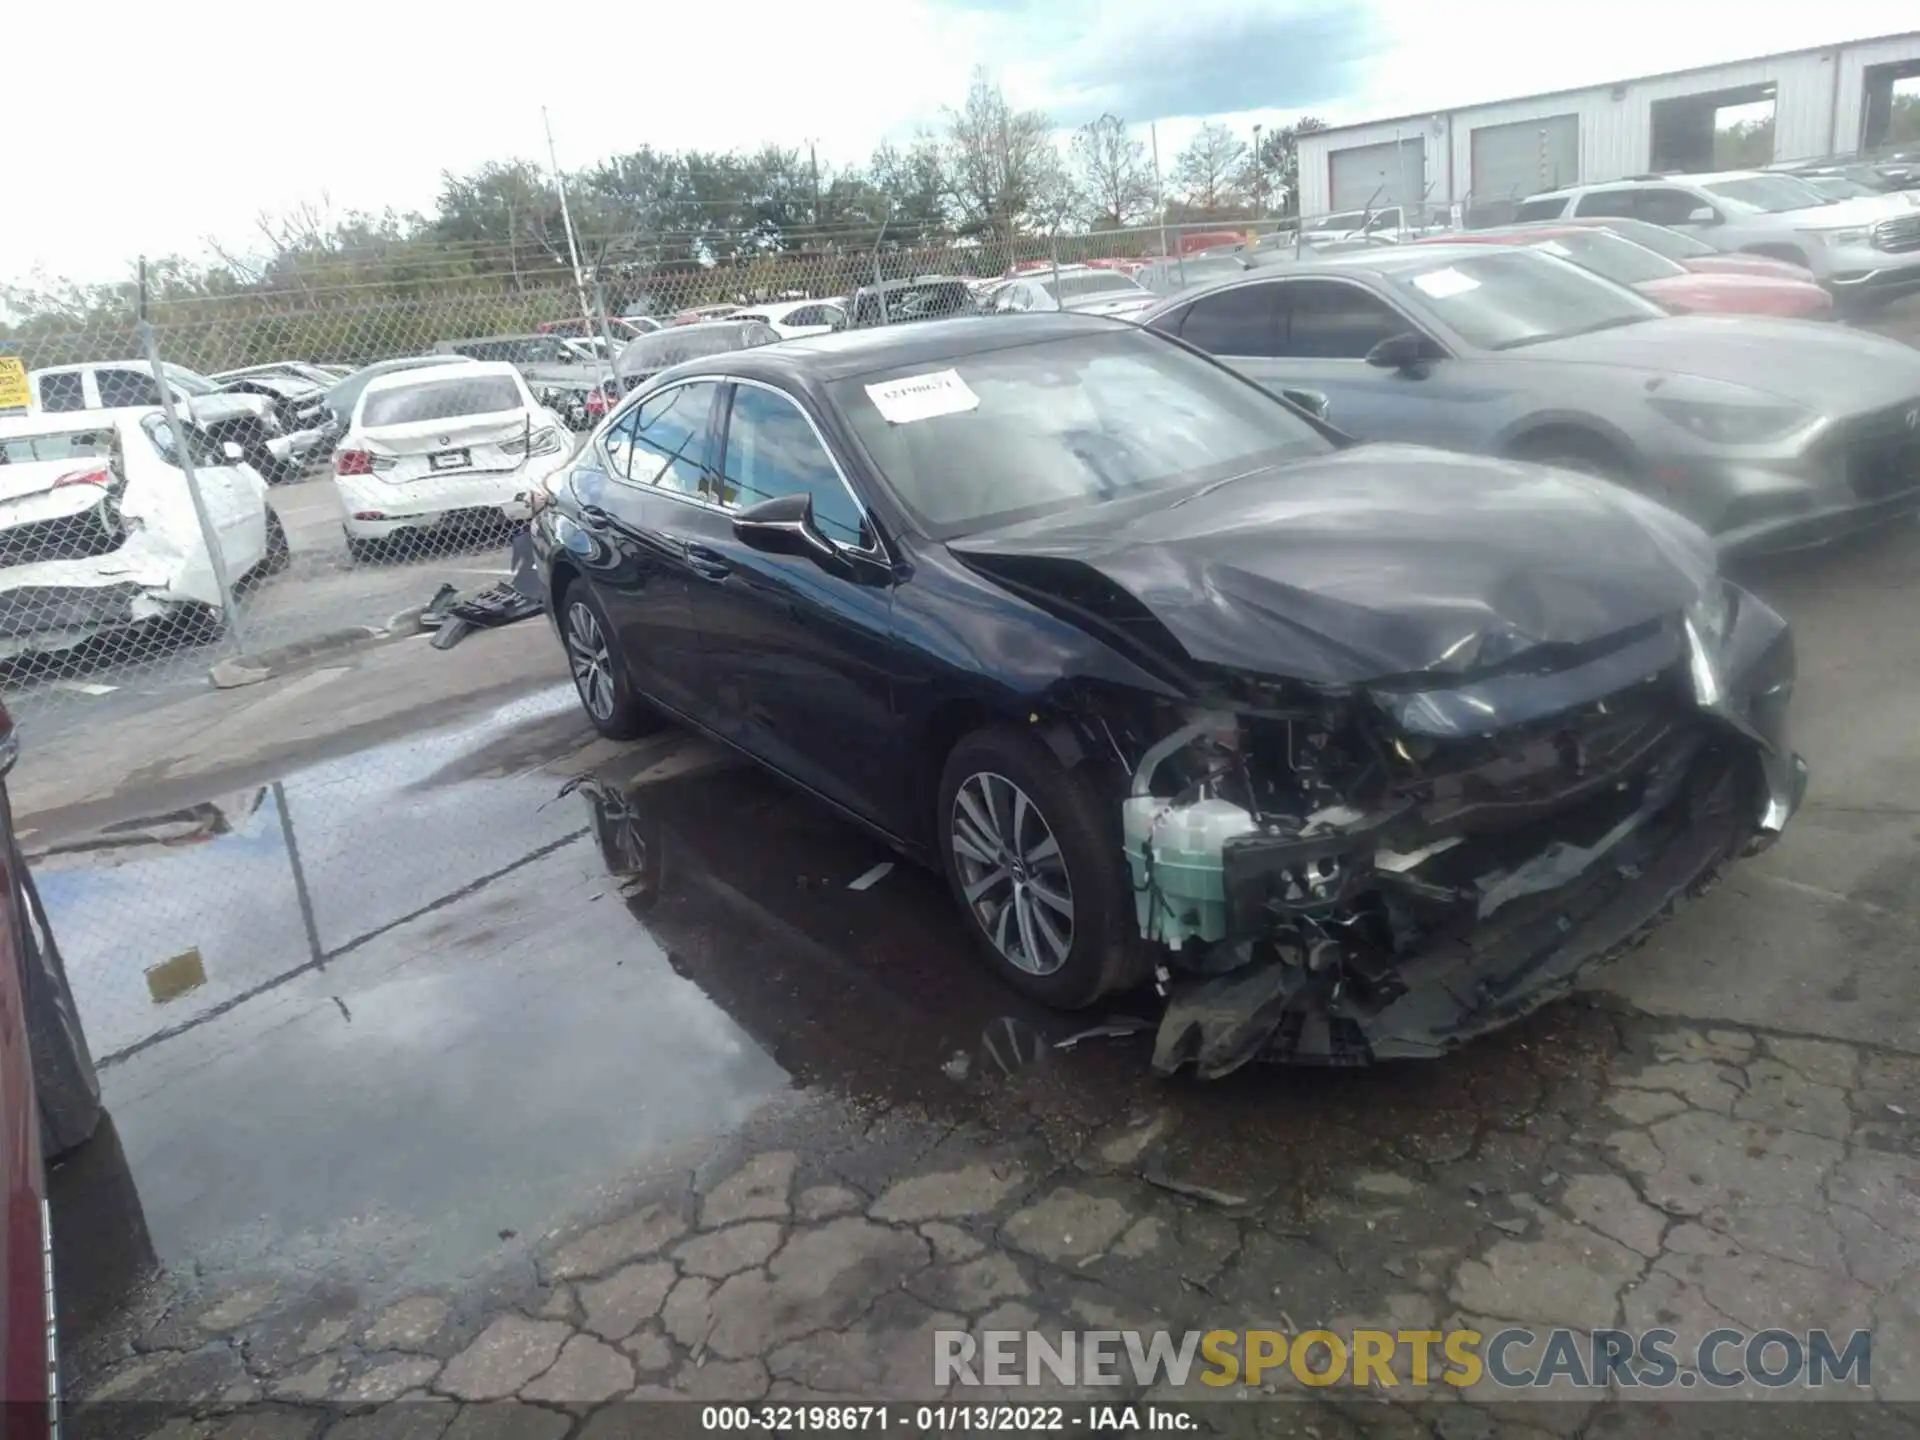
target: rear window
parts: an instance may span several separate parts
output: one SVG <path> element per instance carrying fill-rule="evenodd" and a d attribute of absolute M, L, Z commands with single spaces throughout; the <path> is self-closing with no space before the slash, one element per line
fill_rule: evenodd
<path fill-rule="evenodd" d="M 389 390 L 375 391 L 365 395 L 361 419 L 362 426 L 380 426 L 416 423 L 517 410 L 525 406 L 517 384 L 508 376 L 480 376 L 429 380 Z"/>
<path fill-rule="evenodd" d="M 1058 299 L 1070 299 L 1087 295 L 1114 292 L 1142 293 L 1142 289 L 1128 277 L 1112 270 L 1100 272 L 1063 275 L 1056 280 L 1043 280 L 1042 284 Z"/>
<path fill-rule="evenodd" d="M 0 465 L 103 457 L 112 453 L 114 436 L 110 429 L 75 431 L 0 439 Z"/>

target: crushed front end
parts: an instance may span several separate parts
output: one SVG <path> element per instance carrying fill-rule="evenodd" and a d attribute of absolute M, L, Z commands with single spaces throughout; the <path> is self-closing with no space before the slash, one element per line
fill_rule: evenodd
<path fill-rule="evenodd" d="M 1141 935 L 1154 944 L 1167 1007 L 1156 1042 L 1155 1069 L 1220 1076 L 1256 1059 L 1344 1064 L 1440 1055 L 1567 992 L 1581 973 L 1633 946 L 1733 858 L 1771 844 L 1800 804 L 1807 773 L 1785 737 L 1795 658 L 1785 622 L 1755 597 L 1720 582 L 1705 603 L 1582 646 L 1545 647 L 1486 670 L 1345 687 L 1278 682 L 1216 670 L 1212 694 L 1180 714 L 1161 706 L 1151 735 L 1141 723 L 1106 727 L 1134 777 L 1122 817 Z"/>

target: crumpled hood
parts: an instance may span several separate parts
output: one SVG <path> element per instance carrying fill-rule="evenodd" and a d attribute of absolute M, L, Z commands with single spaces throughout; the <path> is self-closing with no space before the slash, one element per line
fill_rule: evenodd
<path fill-rule="evenodd" d="M 1670 317 L 1529 346 L 1504 353 L 1520 364 L 1551 361 L 1641 368 L 1667 375 L 1696 376 L 1743 385 L 1836 415 L 1864 414 L 1920 395 L 1920 352 L 1898 341 L 1842 326 L 1750 316 L 1687 315 Z"/>
<path fill-rule="evenodd" d="M 955 540 L 948 548 L 972 568 L 1030 590 L 1085 593 L 1090 569 L 1144 605 L 1195 661 L 1313 682 L 1357 684 L 1426 672 L 1457 676 L 1506 663 L 1538 647 L 1586 644 L 1685 608 L 1715 574 L 1710 541 L 1674 512 L 1608 483 L 1535 466 L 1403 446 L 1370 445 L 1284 465 L 1204 489 L 1114 502 Z"/>

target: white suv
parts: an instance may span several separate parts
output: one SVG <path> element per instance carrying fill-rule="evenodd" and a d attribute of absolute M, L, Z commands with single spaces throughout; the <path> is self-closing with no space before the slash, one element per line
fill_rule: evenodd
<path fill-rule="evenodd" d="M 1886 298 L 1920 288 L 1920 209 L 1887 206 L 1883 197 L 1835 201 L 1788 175 L 1747 171 L 1655 177 L 1566 188 L 1528 198 L 1517 209 L 1514 223 L 1595 217 L 1634 218 L 1692 234 L 1722 251 L 1761 254 L 1803 265 L 1839 299 Z"/>

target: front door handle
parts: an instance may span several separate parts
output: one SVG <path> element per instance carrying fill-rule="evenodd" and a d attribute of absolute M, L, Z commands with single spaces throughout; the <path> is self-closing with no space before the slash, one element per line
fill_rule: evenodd
<path fill-rule="evenodd" d="M 723 580 L 731 574 L 732 565 L 717 552 L 696 544 L 689 544 L 685 551 L 688 564 L 692 570 L 703 578 L 713 581 Z"/>

